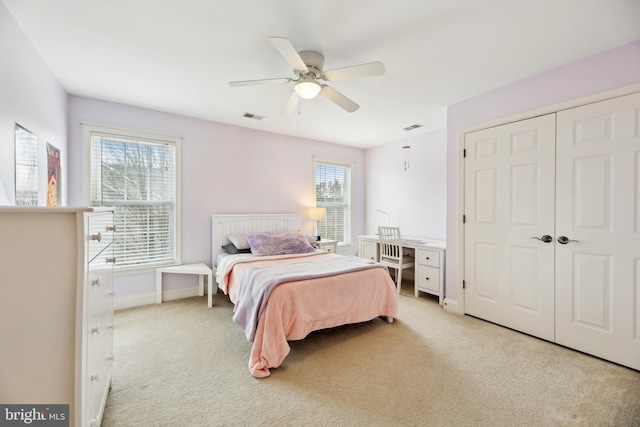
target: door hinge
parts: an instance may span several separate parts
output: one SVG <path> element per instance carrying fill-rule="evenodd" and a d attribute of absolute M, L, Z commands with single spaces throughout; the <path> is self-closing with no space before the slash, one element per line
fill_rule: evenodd
<path fill-rule="evenodd" d="M 466 149 L 463 149 L 463 158 L 466 158 Z"/>
<path fill-rule="evenodd" d="M 466 215 L 463 214 L 463 219 L 462 217 L 463 221 L 463 224 L 466 223 Z"/>
<path fill-rule="evenodd" d="M 467 288 L 466 287 L 466 283 L 464 279 L 462 282 L 463 289 Z"/>

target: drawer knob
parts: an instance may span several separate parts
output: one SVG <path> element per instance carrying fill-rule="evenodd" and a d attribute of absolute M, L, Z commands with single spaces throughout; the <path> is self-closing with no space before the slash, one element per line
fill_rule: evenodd
<path fill-rule="evenodd" d="M 117 226 L 108 226 L 107 225 L 106 230 L 109 231 L 115 232 L 117 228 Z"/>
<path fill-rule="evenodd" d="M 430 278 L 428 277 L 426 277 L 426 280 L 430 280 Z"/>
<path fill-rule="evenodd" d="M 95 333 L 98 334 L 100 333 L 100 325 L 97 326 L 92 328 L 91 329 L 91 334 Z"/>
<path fill-rule="evenodd" d="M 114 257 L 108 257 L 110 258 L 106 258 L 106 262 L 108 263 L 112 263 L 115 264 L 116 262 L 116 258 Z"/>
<path fill-rule="evenodd" d="M 95 240 L 99 242 L 101 242 L 102 237 L 100 231 L 98 234 L 94 234 L 90 236 L 91 241 L 92 240 Z"/>
<path fill-rule="evenodd" d="M 92 280 L 92 285 L 94 286 L 98 286 L 99 288 L 100 284 L 100 279 L 99 277 L 97 278 Z"/>
<path fill-rule="evenodd" d="M 90 376 L 91 381 L 98 381 L 99 379 L 99 372 L 96 372 L 92 373 L 91 378 Z"/>
<path fill-rule="evenodd" d="M 426 260 L 429 260 L 430 258 L 431 257 L 426 257 Z"/>

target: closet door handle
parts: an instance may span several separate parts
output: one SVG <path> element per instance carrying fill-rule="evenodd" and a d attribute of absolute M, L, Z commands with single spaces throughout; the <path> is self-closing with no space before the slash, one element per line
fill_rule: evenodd
<path fill-rule="evenodd" d="M 530 238 L 532 239 L 536 239 L 546 243 L 548 243 L 552 242 L 553 238 L 549 235 L 544 235 L 540 238 L 541 237 L 536 237 L 534 236 Z"/>
<path fill-rule="evenodd" d="M 570 239 L 568 237 L 564 236 L 560 236 L 558 239 L 558 243 L 563 244 L 563 245 L 572 242 L 579 243 L 579 241 Z"/>

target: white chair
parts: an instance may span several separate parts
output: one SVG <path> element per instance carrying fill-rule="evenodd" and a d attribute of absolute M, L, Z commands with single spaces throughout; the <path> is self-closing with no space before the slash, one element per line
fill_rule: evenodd
<path fill-rule="evenodd" d="M 397 292 L 399 295 L 402 281 L 402 269 L 415 266 L 415 258 L 410 256 L 405 256 L 403 252 L 402 244 L 399 227 L 378 226 L 380 245 L 380 263 L 386 266 L 397 270 L 396 276 Z"/>

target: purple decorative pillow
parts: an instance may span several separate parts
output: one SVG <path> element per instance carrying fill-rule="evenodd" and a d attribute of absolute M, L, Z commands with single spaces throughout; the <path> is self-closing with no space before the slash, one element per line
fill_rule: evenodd
<path fill-rule="evenodd" d="M 247 236 L 247 240 L 250 246 L 253 256 L 264 256 L 290 254 L 296 254 L 314 252 L 315 250 L 310 244 L 306 237 L 299 233 L 289 233 L 287 234 L 274 235 L 266 234 L 256 234 Z"/>

